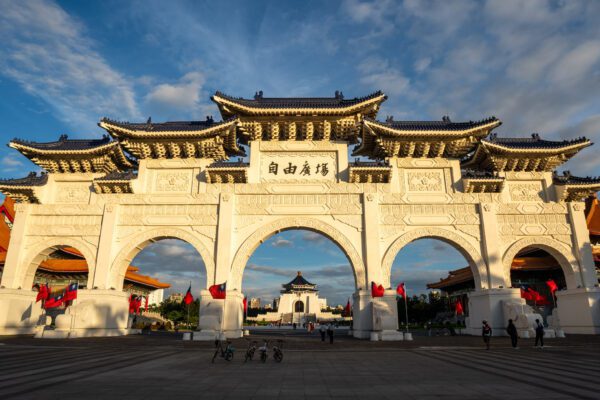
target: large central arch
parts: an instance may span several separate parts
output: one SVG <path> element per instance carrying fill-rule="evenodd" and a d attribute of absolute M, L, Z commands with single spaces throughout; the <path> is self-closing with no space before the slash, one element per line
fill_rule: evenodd
<path fill-rule="evenodd" d="M 137 234 L 124 246 L 115 259 L 112 265 L 110 273 L 110 286 L 121 291 L 124 279 L 128 267 L 137 254 L 149 244 L 156 241 L 164 239 L 178 239 L 186 242 L 193 246 L 200 255 L 205 265 L 207 277 L 207 284 L 211 281 L 210 277 L 214 276 L 215 269 L 214 260 L 212 253 L 199 238 L 186 230 L 174 228 L 162 228 L 158 229 L 153 229 Z"/>
<path fill-rule="evenodd" d="M 322 234 L 337 244 L 349 259 L 354 275 L 356 288 L 366 288 L 366 271 L 362 259 L 350 240 L 337 229 L 330 225 L 320 220 L 313 218 L 304 218 L 290 217 L 276 220 L 258 229 L 247 238 L 239 248 L 234 257 L 228 281 L 228 286 L 232 289 L 241 291 L 241 286 L 243 274 L 248 260 L 259 245 L 271 236 L 285 230 L 298 229 L 304 229 L 313 231 Z"/>
<path fill-rule="evenodd" d="M 459 234 L 448 229 L 433 227 L 417 228 L 401 235 L 393 242 L 384 255 L 382 263 L 383 276 L 385 281 L 383 286 L 389 286 L 391 277 L 392 265 L 396 256 L 404 246 L 416 240 L 424 238 L 437 239 L 445 242 L 451 245 L 464 256 L 473 272 L 476 290 L 481 289 L 488 285 L 488 274 L 486 265 L 479 251 L 463 237 Z"/>

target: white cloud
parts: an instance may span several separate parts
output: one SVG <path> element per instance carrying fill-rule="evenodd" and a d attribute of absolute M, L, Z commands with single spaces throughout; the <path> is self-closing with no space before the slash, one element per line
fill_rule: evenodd
<path fill-rule="evenodd" d="M 189 72 L 182 77 L 177 83 L 161 83 L 154 87 L 145 97 L 145 101 L 148 109 L 152 111 L 168 117 L 170 115 L 197 115 L 200 110 L 206 109 L 205 99 L 209 95 L 203 92 L 203 86 L 205 82 L 205 78 L 203 74 L 199 72 Z"/>
<path fill-rule="evenodd" d="M 17 157 L 20 157 L 14 154 L 10 154 L 5 156 L 0 160 L 0 164 L 3 168 L 4 169 L 13 170 L 24 166 L 24 164 L 22 160 Z"/>
<path fill-rule="evenodd" d="M 362 76 L 359 81 L 373 90 L 385 89 L 387 94 L 395 96 L 399 96 L 408 90 L 410 82 L 408 78 L 401 73 L 398 69 L 391 67 L 388 61 L 380 58 L 371 58 L 362 62 L 358 65 L 358 69 Z"/>
<path fill-rule="evenodd" d="M 283 247 L 293 247 L 293 243 L 292 241 L 280 238 L 275 238 L 277 239 L 272 240 L 271 245 L 274 247 L 282 248 Z"/>
<path fill-rule="evenodd" d="M 0 50 L 0 73 L 16 81 L 30 94 L 41 98 L 55 109 L 60 119 L 79 131 L 83 130 L 96 129 L 95 125 L 99 118 L 107 113 L 114 117 L 123 118 L 137 117 L 139 114 L 132 85 L 127 77 L 112 68 L 94 47 L 95 43 L 86 36 L 85 30 L 80 22 L 66 13 L 62 8 L 53 2 L 30 0 L 15 2 L 1 0 L 0 28 L 3 44 Z"/>

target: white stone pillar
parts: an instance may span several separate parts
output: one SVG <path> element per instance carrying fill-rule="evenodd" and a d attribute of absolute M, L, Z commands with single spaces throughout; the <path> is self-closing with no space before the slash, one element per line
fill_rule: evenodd
<path fill-rule="evenodd" d="M 121 290 L 99 290 L 93 289 L 89 290 L 81 289 L 78 292 L 78 296 L 73 305 L 68 307 L 65 313 L 56 317 L 56 331 L 60 331 L 56 337 L 67 337 L 71 338 L 99 336 L 104 337 L 125 335 L 129 333 L 128 325 L 129 311 L 129 295 Z M 65 334 L 60 335 L 61 331 Z"/>
<path fill-rule="evenodd" d="M 224 312 L 225 300 L 212 299 L 212 296 L 208 290 L 201 290 L 199 300 L 199 320 L 198 331 L 194 332 L 193 336 L 193 340 L 204 340 L 208 341 L 217 339 L 222 329 L 222 325 Z"/>
<path fill-rule="evenodd" d="M 233 222 L 234 206 L 234 195 L 229 193 L 221 193 L 218 211 L 218 220 L 216 241 L 215 264 L 215 277 L 207 277 L 207 285 L 220 284 L 226 282 L 230 275 L 231 264 L 232 260 L 232 233 L 234 221 Z M 234 289 L 230 287 L 231 282 L 228 282 L 228 289 Z M 241 285 L 241 277 L 240 279 L 240 287 Z"/>
<path fill-rule="evenodd" d="M 114 256 L 113 253 L 116 247 L 115 242 L 117 224 L 117 220 L 119 212 L 119 206 L 114 204 L 106 204 L 104 208 L 100 232 L 96 261 L 96 265 L 94 269 L 94 276 L 88 278 L 88 288 L 106 289 L 122 287 L 117 281 L 119 271 L 113 270 L 112 265 Z"/>
<path fill-rule="evenodd" d="M 489 203 L 479 205 L 479 210 L 481 225 L 481 244 L 482 254 L 487 267 L 487 276 L 481 276 L 481 288 L 475 289 L 506 288 L 510 288 L 512 285 L 510 279 L 510 274 L 506 277 L 503 265 L 501 252 L 499 246 L 500 241 L 498 233 L 498 224 L 494 205 Z"/>
<path fill-rule="evenodd" d="M 353 303 L 352 307 L 353 317 L 353 336 L 362 339 L 369 339 L 373 327 L 372 324 L 372 299 L 370 291 L 365 289 L 358 289 L 353 295 Z"/>
<path fill-rule="evenodd" d="M 362 250 L 366 273 L 366 288 L 358 288 L 361 289 L 369 289 L 371 280 L 388 288 L 390 284 L 390 276 L 384 276 L 381 266 L 379 223 L 379 209 L 377 195 L 376 193 L 365 193 L 363 196 L 363 205 L 364 209 L 363 216 L 363 232 L 362 239 L 363 243 Z"/>
<path fill-rule="evenodd" d="M 589 232 L 584 213 L 584 207 L 583 203 L 577 202 L 568 202 L 568 215 L 572 233 L 573 253 L 579 264 L 580 276 L 577 281 L 581 280 L 581 286 L 585 288 L 593 288 L 598 286 L 598 280 L 592 253 L 592 248 L 589 239 Z M 576 288 L 567 288 L 571 290 Z"/>
<path fill-rule="evenodd" d="M 236 290 L 228 291 L 224 302 L 223 319 L 222 330 L 227 338 L 239 338 L 243 336 L 243 299 L 244 297 L 242 293 Z"/>
<path fill-rule="evenodd" d="M 373 332 L 377 333 L 380 340 L 387 341 L 403 340 L 403 333 L 398 331 L 398 314 L 396 296 L 395 290 L 386 290 L 383 297 L 373 298 L 372 303 L 373 311 L 372 316 Z"/>
<path fill-rule="evenodd" d="M 504 336 L 507 323 L 504 319 L 503 301 L 520 301 L 520 289 L 504 288 L 506 289 L 491 289 L 475 291 L 468 294 L 469 314 L 466 320 L 467 324 L 467 333 L 474 335 L 481 335 L 482 320 L 486 320 L 492 328 L 494 336 Z"/>
<path fill-rule="evenodd" d="M 11 232 L 9 246 L 6 258 L 0 285 L 3 288 L 10 288 L 19 289 L 23 284 L 23 280 L 27 271 L 21 269 L 25 269 L 29 266 L 22 265 L 23 261 L 22 257 L 26 255 L 25 246 L 25 238 L 27 227 L 27 221 L 31 212 L 32 205 L 28 204 L 15 204 L 15 213 L 13 225 Z M 32 288 L 23 288 L 29 290 Z"/>
<path fill-rule="evenodd" d="M 600 334 L 600 288 L 596 287 L 592 288 L 580 288 L 556 291 L 557 303 L 557 312 L 559 319 L 560 327 L 566 334 Z"/>
<path fill-rule="evenodd" d="M 41 306 L 41 302 L 36 303 L 35 298 L 38 293 L 28 289 L 16 289 L 0 288 L 0 335 L 31 334 L 35 334 L 35 328 L 44 312 Z"/>

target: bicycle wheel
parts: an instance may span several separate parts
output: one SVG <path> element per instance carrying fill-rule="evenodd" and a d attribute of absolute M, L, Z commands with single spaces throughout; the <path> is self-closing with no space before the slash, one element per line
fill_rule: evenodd
<path fill-rule="evenodd" d="M 226 352 L 225 355 L 225 360 L 227 361 L 231 361 L 233 359 L 234 353 L 232 352 Z"/>
<path fill-rule="evenodd" d="M 273 357 L 276 362 L 281 362 L 283 359 L 283 353 L 279 350 L 275 352 Z"/>

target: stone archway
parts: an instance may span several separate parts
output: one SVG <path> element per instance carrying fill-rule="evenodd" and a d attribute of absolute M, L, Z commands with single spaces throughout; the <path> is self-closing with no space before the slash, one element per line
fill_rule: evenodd
<path fill-rule="evenodd" d="M 215 268 L 213 252 L 209 250 L 199 238 L 186 230 L 175 228 L 162 228 L 145 231 L 134 236 L 121 250 L 115 259 L 112 264 L 108 281 L 111 287 L 120 290 L 122 289 L 125 275 L 128 267 L 137 254 L 152 242 L 164 239 L 178 239 L 186 242 L 193 246 L 200 255 L 204 263 L 207 276 L 207 286 L 211 280 L 210 277 L 214 276 Z"/>
<path fill-rule="evenodd" d="M 42 240 L 39 244 L 35 245 L 29 252 L 18 272 L 16 282 L 18 282 L 17 287 L 30 288 L 33 284 L 36 271 L 40 264 L 61 246 L 66 246 L 74 248 L 81 252 L 86 261 L 88 268 L 88 280 L 87 287 L 89 288 L 94 276 L 96 260 L 95 249 L 82 240 L 70 237 L 56 237 Z"/>
<path fill-rule="evenodd" d="M 241 286 L 243 274 L 245 268 L 248 260 L 261 243 L 274 234 L 287 230 L 296 229 L 304 229 L 313 231 L 322 234 L 337 244 L 349 259 L 354 275 L 356 288 L 366 288 L 366 270 L 362 259 L 350 240 L 337 229 L 330 225 L 320 220 L 312 218 L 281 218 L 270 223 L 258 229 L 247 238 L 238 249 L 234 258 L 228 281 L 228 289 L 241 291 Z"/>
<path fill-rule="evenodd" d="M 581 285 L 581 279 L 579 266 L 577 261 L 572 254 L 569 248 L 557 240 L 543 237 L 533 237 L 521 239 L 513 243 L 505 252 L 503 258 L 503 270 L 505 282 L 510 285 L 511 281 L 511 267 L 514 259 L 520 251 L 528 247 L 541 249 L 550 254 L 560 265 L 565 277 L 566 284 L 568 289 L 573 289 Z"/>
<path fill-rule="evenodd" d="M 451 230 L 432 227 L 414 229 L 400 236 L 393 242 L 384 255 L 382 263 L 383 276 L 385 281 L 383 286 L 390 287 L 392 265 L 397 255 L 402 249 L 406 245 L 416 240 L 426 238 L 441 240 L 451 245 L 464 256 L 473 272 L 476 290 L 484 289 L 489 286 L 488 270 L 484 261 L 479 251 L 463 237 L 459 234 Z"/>

